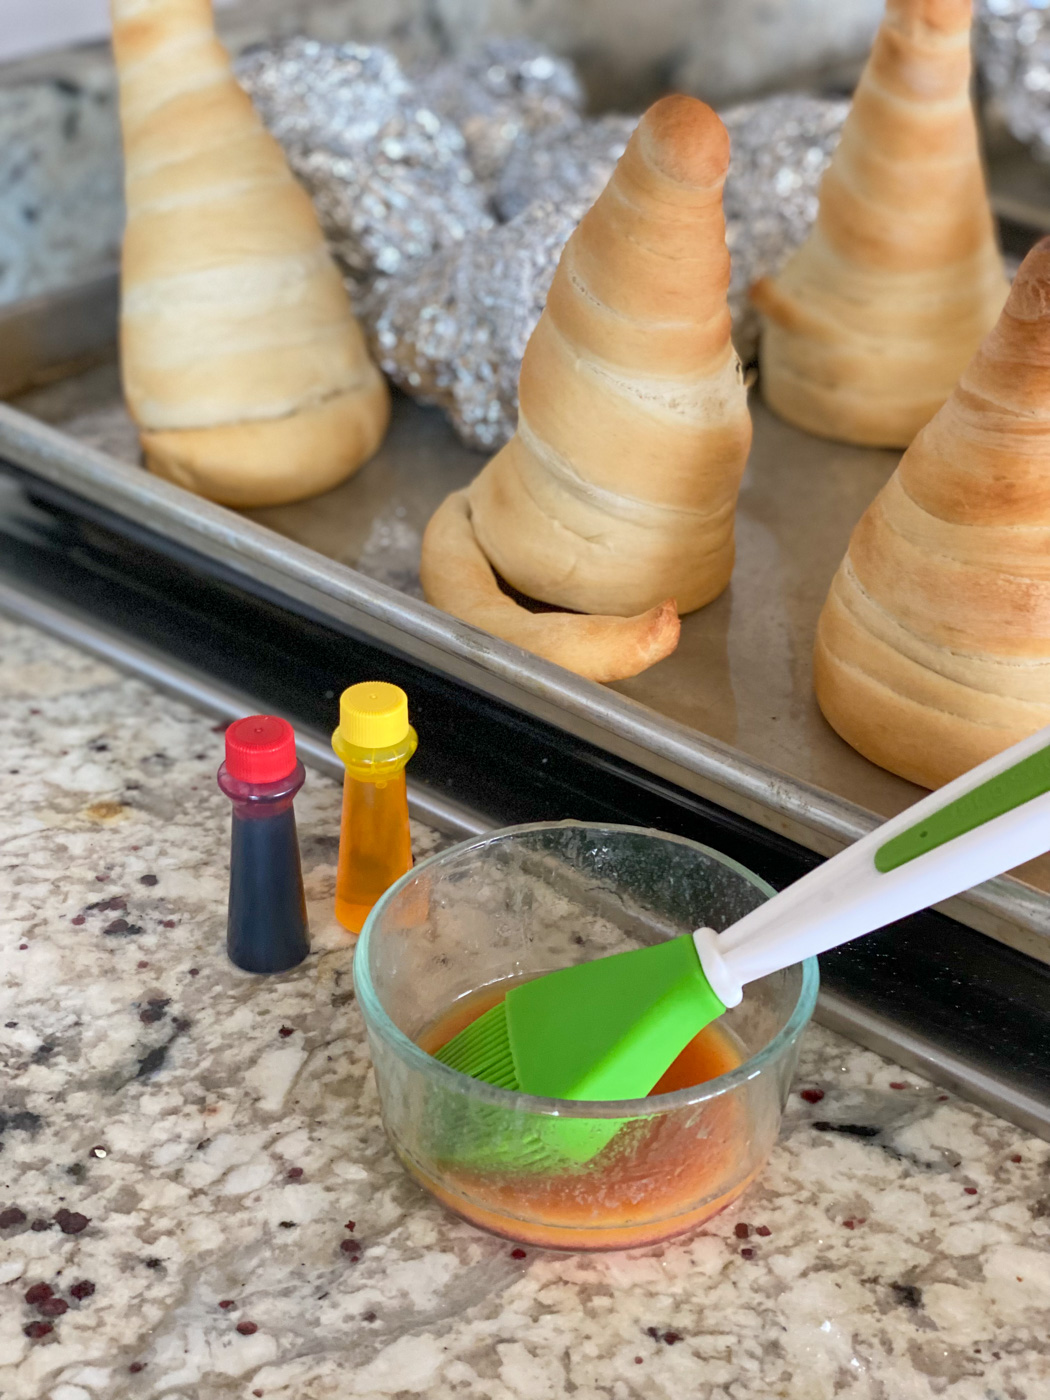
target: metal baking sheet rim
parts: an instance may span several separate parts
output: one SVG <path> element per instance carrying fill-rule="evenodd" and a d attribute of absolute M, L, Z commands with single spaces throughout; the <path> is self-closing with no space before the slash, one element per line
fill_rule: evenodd
<path fill-rule="evenodd" d="M 16 467 L 193 550 L 451 676 L 826 856 L 863 835 L 877 823 L 873 816 L 855 805 L 758 763 L 735 750 L 596 683 L 578 677 L 206 500 L 99 452 L 5 404 L 0 404 L 0 452 Z M 1001 877 L 943 905 L 945 913 L 1042 961 L 1050 961 L 1050 900 L 1010 877 Z"/>

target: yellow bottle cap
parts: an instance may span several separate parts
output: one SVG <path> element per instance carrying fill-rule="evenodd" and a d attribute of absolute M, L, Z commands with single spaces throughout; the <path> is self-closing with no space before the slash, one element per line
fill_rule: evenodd
<path fill-rule="evenodd" d="M 409 733 L 408 701 L 405 692 L 397 686 L 386 682 L 364 682 L 352 686 L 343 691 L 340 700 L 340 722 L 336 737 L 348 745 L 369 750 L 391 748 L 401 743 Z"/>

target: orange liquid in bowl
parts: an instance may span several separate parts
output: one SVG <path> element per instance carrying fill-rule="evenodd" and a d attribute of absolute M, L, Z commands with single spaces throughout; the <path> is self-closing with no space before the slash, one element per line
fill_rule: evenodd
<path fill-rule="evenodd" d="M 445 1205 L 478 1226 L 515 1240 L 552 1249 L 619 1249 L 657 1242 L 694 1228 L 730 1204 L 750 1183 L 762 1162 L 751 1162 L 748 1115 L 742 1099 L 729 1094 L 688 1109 L 626 1125 L 592 1162 L 579 1167 L 554 1167 L 544 1172 L 473 1170 L 462 1162 L 436 1163 L 440 1179 L 413 1161 L 405 1161 L 410 1172 Z M 703 1084 L 738 1067 L 744 1056 L 729 1034 L 716 1023 L 698 1033 L 653 1089 L 653 1097 Z M 420 1046 L 431 1054 L 503 998 L 506 985 L 460 1001 L 419 1039 Z"/>

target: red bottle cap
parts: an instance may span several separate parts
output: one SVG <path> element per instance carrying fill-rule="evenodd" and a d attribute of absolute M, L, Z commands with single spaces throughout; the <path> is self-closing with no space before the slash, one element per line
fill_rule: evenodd
<path fill-rule="evenodd" d="M 289 776 L 296 767 L 297 759 L 294 729 L 284 720 L 273 716 L 255 715 L 235 721 L 227 728 L 225 738 L 225 755 L 226 769 L 233 778 L 247 783 L 264 784 L 276 782 Z"/>

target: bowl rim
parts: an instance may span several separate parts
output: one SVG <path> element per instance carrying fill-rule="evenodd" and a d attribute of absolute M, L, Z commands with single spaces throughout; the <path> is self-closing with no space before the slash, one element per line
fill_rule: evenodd
<path fill-rule="evenodd" d="M 568 820 L 542 821 L 497 828 L 468 838 L 423 859 L 384 892 L 368 914 L 354 949 L 353 976 L 355 991 L 368 1032 L 378 1034 L 401 1059 L 456 1092 L 495 1107 L 540 1116 L 594 1118 L 638 1118 L 668 1113 L 720 1097 L 757 1077 L 775 1063 L 808 1024 L 815 1007 L 820 981 L 817 959 L 813 956 L 802 961 L 802 979 L 796 1004 L 783 1027 L 761 1050 L 727 1073 L 696 1086 L 657 1096 L 622 1100 L 562 1100 L 498 1088 L 447 1066 L 424 1050 L 394 1023 L 379 999 L 369 972 L 368 956 L 371 934 L 387 905 L 423 870 L 471 850 L 530 832 L 569 828 L 640 835 L 691 847 L 737 873 L 771 898 L 777 891 L 738 861 L 700 842 L 658 829 L 625 824 Z"/>

